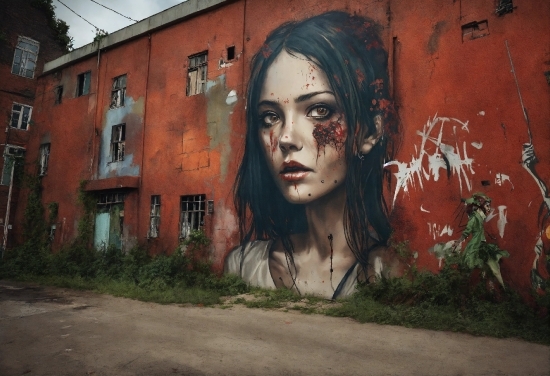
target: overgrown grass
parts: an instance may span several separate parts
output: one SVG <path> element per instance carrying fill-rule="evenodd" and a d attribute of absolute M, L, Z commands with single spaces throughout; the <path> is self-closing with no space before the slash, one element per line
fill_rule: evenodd
<path fill-rule="evenodd" d="M 334 302 L 311 296 L 301 297 L 286 289 L 272 290 L 252 289 L 241 279 L 235 276 L 218 276 L 212 273 L 209 265 L 197 257 L 208 241 L 200 238 L 203 234 L 193 234 L 198 237 L 185 253 L 177 251 L 170 255 L 149 256 L 144 249 L 136 248 L 127 253 L 111 247 L 103 251 L 95 251 L 76 243 L 54 255 L 44 250 L 29 249 L 28 245 L 7 253 L 0 263 L 0 278 L 6 278 L 37 282 L 46 285 L 94 291 L 124 297 L 163 304 L 184 304 L 213 305 L 225 302 L 221 297 L 248 293 L 246 297 L 236 297 L 221 306 L 225 308 L 234 304 L 241 304 L 251 308 L 279 309 L 354 318 L 359 321 L 438 330 L 444 330 L 496 337 L 513 337 L 550 345 L 550 327 L 548 315 L 550 290 L 541 296 L 535 296 L 529 305 L 511 289 L 504 290 L 463 268 L 451 259 L 439 274 L 412 269 L 402 278 L 383 279 L 375 283 L 361 284 L 354 296 Z"/>

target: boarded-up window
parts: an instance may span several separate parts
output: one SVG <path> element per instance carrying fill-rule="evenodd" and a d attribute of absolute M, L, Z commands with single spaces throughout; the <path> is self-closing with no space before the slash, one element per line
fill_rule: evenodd
<path fill-rule="evenodd" d="M 111 145 L 111 162 L 121 161 L 124 159 L 125 147 L 125 124 L 120 124 L 112 126 Z"/>
<path fill-rule="evenodd" d="M 202 93 L 204 93 L 206 89 L 207 73 L 207 53 L 206 52 L 189 57 L 188 73 L 187 92 L 187 96 L 190 96 Z"/>
<path fill-rule="evenodd" d="M 123 76 L 116 77 L 113 81 L 111 93 L 111 101 L 110 108 L 115 108 L 124 106 L 125 97 L 126 89 L 126 81 L 127 75 L 121 75 Z"/>
<path fill-rule="evenodd" d="M 33 107 L 17 103 L 13 103 L 10 124 L 11 127 L 23 130 L 27 130 L 29 121 L 30 121 L 32 112 L 32 108 Z"/>
<path fill-rule="evenodd" d="M 29 38 L 23 37 L 19 37 L 17 45 L 15 50 L 11 73 L 29 78 L 33 78 L 36 65 L 39 48 L 39 42 L 33 40 Z"/>
<path fill-rule="evenodd" d="M 180 231 L 179 238 L 183 239 L 187 238 L 192 230 L 199 230 L 204 224 L 206 197 L 203 193 L 199 195 L 195 195 L 181 196 L 180 211 Z"/>

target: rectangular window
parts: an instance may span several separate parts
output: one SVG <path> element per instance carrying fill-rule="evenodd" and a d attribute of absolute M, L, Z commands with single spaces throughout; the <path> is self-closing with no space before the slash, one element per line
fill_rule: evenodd
<path fill-rule="evenodd" d="M 32 40 L 33 39 L 19 36 L 15 50 L 11 73 L 29 78 L 33 78 L 36 65 L 39 48 L 39 42 Z"/>
<path fill-rule="evenodd" d="M 110 108 L 115 108 L 124 106 L 125 95 L 126 91 L 126 75 L 121 75 L 123 76 L 116 77 L 113 81 L 111 95 L 111 101 Z"/>
<path fill-rule="evenodd" d="M 63 91 L 63 86 L 59 85 L 61 86 L 57 86 L 54 90 L 55 100 L 54 104 L 60 104 L 62 103 Z"/>
<path fill-rule="evenodd" d="M 231 46 L 227 48 L 227 60 L 230 61 L 235 59 L 235 46 Z"/>
<path fill-rule="evenodd" d="M 202 93 L 204 93 L 206 88 L 207 74 L 207 52 L 199 54 L 189 57 L 188 73 L 187 92 L 187 96 L 190 96 Z"/>
<path fill-rule="evenodd" d="M 160 207 L 161 203 L 160 199 L 160 195 L 152 195 L 151 198 L 150 222 L 150 227 L 148 237 L 151 238 L 156 238 L 159 236 L 160 214 Z"/>
<path fill-rule="evenodd" d="M 91 73 L 90 71 L 77 75 L 77 91 L 76 95 L 77 97 L 89 94 L 91 77 Z"/>
<path fill-rule="evenodd" d="M 40 149 L 39 170 L 39 176 L 43 176 L 47 174 L 48 164 L 50 152 L 50 149 L 51 143 L 41 144 Z"/>
<path fill-rule="evenodd" d="M 125 147 L 125 124 L 120 124 L 112 126 L 111 145 L 111 162 L 123 161 L 124 157 Z"/>
<path fill-rule="evenodd" d="M 32 108 L 33 107 L 17 103 L 13 103 L 11 116 L 10 125 L 13 128 L 24 130 L 27 130 L 29 121 L 30 121 L 32 113 Z"/>
<path fill-rule="evenodd" d="M 183 239 L 187 238 L 192 230 L 199 230 L 204 224 L 206 197 L 203 193 L 200 195 L 195 195 L 181 196 L 180 209 L 180 231 L 179 238 Z"/>
<path fill-rule="evenodd" d="M 499 0 L 495 12 L 497 16 L 501 16 L 508 13 L 512 13 L 514 8 L 513 4 L 513 0 Z"/>
<path fill-rule="evenodd" d="M 0 181 L 0 185 L 10 185 L 11 180 L 14 173 L 15 173 L 15 169 L 23 167 L 23 162 L 25 151 L 25 149 L 21 147 L 10 145 L 6 145 L 4 151 L 4 162 L 1 179 Z"/>

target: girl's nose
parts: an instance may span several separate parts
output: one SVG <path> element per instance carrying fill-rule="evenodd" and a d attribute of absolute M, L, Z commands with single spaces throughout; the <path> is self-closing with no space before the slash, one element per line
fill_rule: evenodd
<path fill-rule="evenodd" d="M 298 151 L 303 148 L 303 143 L 300 136 L 296 125 L 294 121 L 290 121 L 291 124 L 285 123 L 281 129 L 281 133 L 279 139 L 279 147 L 282 152 Z"/>

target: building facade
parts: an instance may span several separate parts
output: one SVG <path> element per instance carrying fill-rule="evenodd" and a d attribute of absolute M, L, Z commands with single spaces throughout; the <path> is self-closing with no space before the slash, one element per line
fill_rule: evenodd
<path fill-rule="evenodd" d="M 0 223 L 2 231 L 2 248 L 12 246 L 13 240 L 11 229 L 14 225 L 15 213 L 18 207 L 18 185 L 13 183 L 18 164 L 22 166 L 32 124 L 32 115 L 38 81 L 38 77 L 41 73 L 45 62 L 50 61 L 64 54 L 66 50 L 58 40 L 56 33 L 50 26 L 50 18 L 41 6 L 35 6 L 31 0 L 17 1 L 1 0 L 0 5 L 2 11 L 0 15 L 0 110 L 5 121 L 5 131 L 0 133 L 0 151 L 2 155 L 2 176 L 0 182 Z"/>
<path fill-rule="evenodd" d="M 94 246 L 116 245 L 128 249 L 138 244 L 147 247 L 151 253 L 172 252 L 193 229 L 203 229 L 212 240 L 211 255 L 216 268 L 222 269 L 226 255 L 240 242 L 238 217 L 234 204 L 234 184 L 243 157 L 247 135 L 247 96 L 254 54 L 271 54 L 264 44 L 268 35 L 284 24 L 338 11 L 364 20 L 362 28 L 375 30 L 382 42 L 365 47 L 386 52 L 385 67 L 390 80 L 367 85 L 383 85 L 395 103 L 393 142 L 395 148 L 392 157 L 383 161 L 385 174 L 381 194 L 386 200 L 393 242 L 408 241 L 419 266 L 437 271 L 444 257 L 436 247 L 459 238 L 466 221 L 461 200 L 481 191 L 492 198 L 493 210 L 486 219 L 487 238 L 512 254 L 500 266 L 506 281 L 523 290 L 548 279 L 550 236 L 550 192 L 550 106 L 550 34 L 547 29 L 550 5 L 521 0 L 478 0 L 409 2 L 400 0 L 344 1 L 190 0 L 47 63 L 39 79 L 35 96 L 24 103 L 33 104 L 33 120 L 26 155 L 27 166 L 37 165 L 41 179 L 43 204 L 59 203 L 58 216 L 52 229 L 53 245 L 56 249 L 75 238 L 82 210 L 77 201 L 80 183 L 97 198 L 94 233 Z M 259 193 L 267 204 L 278 194 L 267 191 Z M 384 102 L 357 105 L 373 107 L 382 113 Z M 23 220 L 23 210 L 18 210 L 18 224 Z M 272 102 L 282 104 L 286 99 L 276 98 Z"/>

